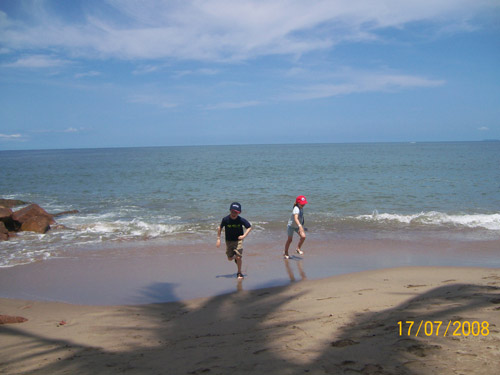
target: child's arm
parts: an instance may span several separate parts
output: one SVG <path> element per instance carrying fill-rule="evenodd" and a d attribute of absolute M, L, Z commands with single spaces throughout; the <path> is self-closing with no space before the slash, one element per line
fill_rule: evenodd
<path fill-rule="evenodd" d="M 302 225 L 299 220 L 299 214 L 294 214 L 294 220 L 300 230 L 300 227 L 301 229 Z"/>
<path fill-rule="evenodd" d="M 239 236 L 238 239 L 241 240 L 242 240 L 247 237 L 247 236 L 252 229 L 251 225 L 250 227 L 246 228 L 246 229 L 243 235 Z"/>
<path fill-rule="evenodd" d="M 305 236 L 304 229 L 302 225 L 299 220 L 299 214 L 294 214 L 294 220 L 298 227 L 299 233 L 299 235 L 304 236 Z"/>
<path fill-rule="evenodd" d="M 223 229 L 219 226 L 218 228 L 217 235 L 216 247 L 219 248 L 221 243 L 221 229 Z"/>

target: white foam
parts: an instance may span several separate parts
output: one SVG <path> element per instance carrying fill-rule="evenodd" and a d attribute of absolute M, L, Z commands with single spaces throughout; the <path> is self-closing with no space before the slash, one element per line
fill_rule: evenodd
<path fill-rule="evenodd" d="M 407 215 L 385 213 L 379 214 L 376 210 L 370 215 L 359 215 L 354 218 L 365 221 L 384 222 L 394 222 L 411 225 L 414 224 L 436 226 L 453 226 L 471 228 L 480 228 L 497 231 L 500 231 L 500 214 L 449 214 L 433 211 Z"/>
<path fill-rule="evenodd" d="M 134 219 L 130 221 L 123 221 L 123 220 L 108 222 L 95 222 L 97 223 L 83 225 L 77 229 L 79 233 L 78 237 L 82 237 L 83 234 L 94 235 L 99 235 L 109 239 L 118 236 L 129 238 L 154 238 L 175 233 L 183 229 L 181 224 L 165 224 L 149 223 L 138 219 Z"/>
<path fill-rule="evenodd" d="M 0 268 L 6 268 L 13 267 L 19 265 L 27 264 L 42 260 L 46 260 L 52 257 L 54 255 L 45 249 L 39 250 L 28 251 L 24 248 L 19 250 L 18 250 L 0 257 Z"/>

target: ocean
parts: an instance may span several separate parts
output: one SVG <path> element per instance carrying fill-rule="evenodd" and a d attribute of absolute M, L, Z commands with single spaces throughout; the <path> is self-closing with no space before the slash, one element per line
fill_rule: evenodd
<path fill-rule="evenodd" d="M 51 230 L 43 235 L 25 232 L 0 244 L 0 267 L 11 267 L 65 256 L 70 250 L 73 255 L 90 251 L 108 251 L 117 247 L 138 246 L 165 246 L 166 251 L 175 251 L 177 245 L 204 244 L 214 246 L 217 226 L 233 201 L 241 202 L 243 211 L 241 215 L 253 224 L 252 241 L 265 243 L 282 242 L 295 197 L 304 194 L 310 203 L 304 209 L 309 238 L 326 241 L 337 239 L 377 238 L 417 240 L 421 238 L 451 239 L 461 241 L 500 240 L 500 142 L 461 142 L 457 143 L 384 143 L 209 146 L 13 151 L 0 151 L 0 198 L 18 199 L 38 204 L 51 213 L 74 210 L 79 213 L 58 217 L 57 222 L 66 228 Z"/>

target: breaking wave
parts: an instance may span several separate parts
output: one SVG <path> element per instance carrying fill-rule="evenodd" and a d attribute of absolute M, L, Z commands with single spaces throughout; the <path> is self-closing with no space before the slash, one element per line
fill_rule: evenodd
<path fill-rule="evenodd" d="M 414 226 L 414 225 L 423 226 L 434 226 L 457 227 L 473 229 L 477 228 L 495 231 L 500 231 L 500 213 L 488 214 L 450 214 L 434 211 L 405 215 L 401 214 L 381 213 L 375 211 L 370 215 L 360 215 L 351 218 L 369 223 L 394 224 L 400 224 Z"/>

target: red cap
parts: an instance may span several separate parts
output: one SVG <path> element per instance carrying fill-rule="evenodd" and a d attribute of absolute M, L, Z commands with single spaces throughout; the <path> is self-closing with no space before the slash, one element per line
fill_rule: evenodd
<path fill-rule="evenodd" d="M 302 195 L 296 198 L 296 202 L 297 204 L 306 205 L 308 203 L 306 197 Z"/>

